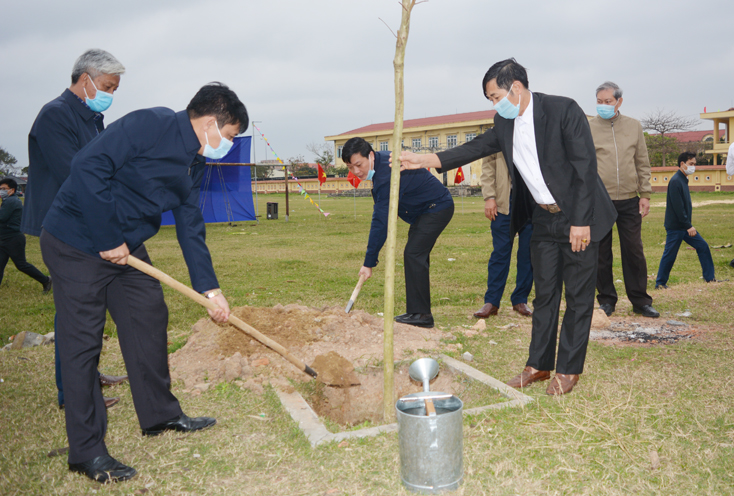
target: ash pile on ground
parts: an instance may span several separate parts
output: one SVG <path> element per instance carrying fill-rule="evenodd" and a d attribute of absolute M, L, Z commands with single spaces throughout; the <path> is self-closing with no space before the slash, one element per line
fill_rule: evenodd
<path fill-rule="evenodd" d="M 169 357 L 172 381 L 183 381 L 186 392 L 198 394 L 223 381 L 233 381 L 240 386 L 261 393 L 264 385 L 273 384 L 287 391 L 293 391 L 288 379 L 307 383 L 311 378 L 279 355 L 230 325 L 219 325 L 208 319 L 201 319 L 194 326 L 187 344 Z M 320 309 L 291 304 L 286 306 L 278 305 L 271 308 L 247 307 L 236 307 L 232 313 L 259 331 L 288 349 L 294 355 L 310 366 L 318 356 L 334 351 L 348 360 L 357 368 L 376 364 L 382 360 L 383 348 L 383 320 L 358 309 L 346 314 L 343 307 L 327 307 Z M 394 323 L 394 359 L 398 360 L 429 355 L 431 350 L 439 349 L 441 337 L 449 337 L 436 329 L 426 329 Z"/>
<path fill-rule="evenodd" d="M 639 344 L 672 344 L 684 340 L 690 339 L 696 334 L 696 330 L 691 328 L 689 324 L 674 320 L 645 322 L 644 324 L 632 321 L 616 321 L 611 321 L 609 328 L 602 330 L 591 330 L 590 339 L 595 340 L 620 343 Z"/>

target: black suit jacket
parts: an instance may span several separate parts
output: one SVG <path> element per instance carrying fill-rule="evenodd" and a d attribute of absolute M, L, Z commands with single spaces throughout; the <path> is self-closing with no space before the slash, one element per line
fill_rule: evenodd
<path fill-rule="evenodd" d="M 587 117 L 575 101 L 569 98 L 532 92 L 535 136 L 541 172 L 549 190 L 572 226 L 590 226 L 592 241 L 600 241 L 611 229 L 618 215 L 598 174 L 595 148 Z M 513 184 L 511 227 L 513 234 L 530 221 L 536 204 L 513 161 L 513 144 L 514 122 L 496 115 L 494 127 L 463 145 L 437 154 L 442 164 L 440 171 L 450 170 L 500 151 L 504 154 Z"/>

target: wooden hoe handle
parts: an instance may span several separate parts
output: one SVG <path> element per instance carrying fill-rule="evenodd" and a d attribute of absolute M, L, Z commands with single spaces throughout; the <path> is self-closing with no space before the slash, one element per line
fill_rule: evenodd
<path fill-rule="evenodd" d="M 128 258 L 128 264 L 138 270 L 156 279 L 188 297 L 208 309 L 215 310 L 219 309 L 218 305 L 197 292 L 191 288 L 185 285 L 163 272 L 135 257 L 131 255 Z M 230 315 L 228 322 L 245 334 L 253 338 L 278 353 L 302 371 L 316 378 L 317 373 L 310 367 L 289 352 L 286 348 L 258 331 L 257 330 L 234 315 Z"/>

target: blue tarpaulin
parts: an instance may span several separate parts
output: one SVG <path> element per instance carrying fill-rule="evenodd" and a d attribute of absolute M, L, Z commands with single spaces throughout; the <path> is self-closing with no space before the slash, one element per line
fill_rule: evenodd
<path fill-rule="evenodd" d="M 256 220 L 251 187 L 251 171 L 249 166 L 218 165 L 219 163 L 226 164 L 241 164 L 250 162 L 251 137 L 236 137 L 232 148 L 226 156 L 219 160 L 207 159 L 208 166 L 202 180 L 199 204 L 206 223 Z M 162 214 L 162 225 L 171 225 L 175 224 L 173 214 L 169 211 Z"/>

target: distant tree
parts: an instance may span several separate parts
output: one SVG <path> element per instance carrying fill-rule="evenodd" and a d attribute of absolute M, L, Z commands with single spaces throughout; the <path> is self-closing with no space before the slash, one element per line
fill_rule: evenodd
<path fill-rule="evenodd" d="M 333 149 L 328 143 L 319 143 L 313 142 L 306 147 L 315 157 L 315 162 L 321 165 L 324 170 L 327 174 L 333 174 L 334 170 L 333 163 L 334 158 Z"/>
<path fill-rule="evenodd" d="M 262 166 L 256 167 L 250 167 L 251 171 L 251 177 L 253 178 L 257 177 L 257 180 L 261 180 L 269 178 L 272 172 L 273 168 L 271 167 Z"/>
<path fill-rule="evenodd" d="M 698 124 L 698 120 L 679 116 L 674 111 L 666 112 L 660 109 L 656 110 L 645 115 L 641 120 L 642 128 L 648 131 L 654 131 L 659 134 L 646 134 L 646 141 L 651 160 L 651 165 L 656 166 L 666 166 L 666 156 L 672 154 L 678 154 L 680 151 L 679 142 L 674 138 L 665 135 L 674 132 L 686 131 L 694 128 Z M 653 156 L 657 157 L 653 162 Z"/>
<path fill-rule="evenodd" d="M 16 165 L 18 160 L 15 157 L 2 147 L 0 147 L 0 176 L 12 175 L 16 175 L 18 172 Z"/>
<path fill-rule="evenodd" d="M 308 176 L 317 176 L 317 169 L 311 168 L 302 155 L 298 155 L 298 156 L 290 158 L 288 161 L 288 171 L 297 177 Z"/>

